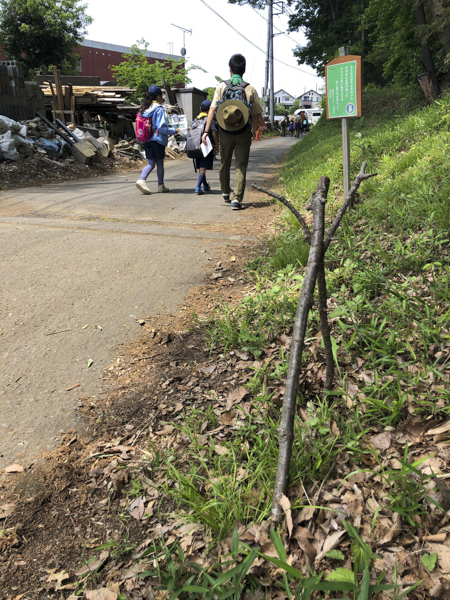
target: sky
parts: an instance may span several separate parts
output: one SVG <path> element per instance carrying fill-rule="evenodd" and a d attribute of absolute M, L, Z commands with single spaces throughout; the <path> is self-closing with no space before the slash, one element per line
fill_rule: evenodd
<path fill-rule="evenodd" d="M 171 25 L 177 25 L 193 32 L 185 35 L 188 64 L 200 65 L 206 72 L 196 70 L 190 72 L 191 85 L 201 89 L 217 85 L 215 75 L 225 78 L 229 75 L 228 62 L 231 54 L 240 53 L 246 57 L 247 65 L 245 80 L 252 84 L 260 95 L 264 85 L 265 69 L 265 54 L 267 42 L 267 11 L 257 11 L 247 5 L 242 6 L 230 4 L 225 0 L 204 0 L 210 7 L 250 41 L 246 41 L 200 0 L 132 0 L 129 10 L 125 10 L 124 3 L 117 0 L 86 0 L 87 12 L 94 20 L 86 35 L 87 39 L 108 43 L 130 46 L 143 37 L 149 44 L 148 50 L 170 54 L 173 42 L 173 54 L 179 54 L 183 45 L 183 32 Z M 309 66 L 298 64 L 292 53 L 297 44 L 305 45 L 306 39 L 300 31 L 288 35 L 277 35 L 274 39 L 274 57 L 287 64 L 274 63 L 275 93 L 281 88 L 295 97 L 311 89 L 322 86 L 323 82 Z M 274 18 L 274 26 L 283 32 L 287 32 L 288 15 L 284 14 Z M 254 47 L 250 42 L 261 48 L 263 52 Z"/>

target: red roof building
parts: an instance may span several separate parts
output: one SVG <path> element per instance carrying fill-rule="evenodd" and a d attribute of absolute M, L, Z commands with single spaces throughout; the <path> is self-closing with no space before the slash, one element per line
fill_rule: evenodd
<path fill-rule="evenodd" d="M 80 61 L 80 75 L 89 76 L 99 76 L 101 82 L 115 80 L 110 68 L 111 65 L 117 65 L 123 61 L 123 54 L 132 52 L 129 47 L 110 44 L 85 39 L 82 44 L 82 51 Z M 178 60 L 183 57 L 176 55 L 147 51 L 146 54 L 147 59 L 150 64 L 157 62 L 163 62 L 168 58 Z"/>
<path fill-rule="evenodd" d="M 80 75 L 89 76 L 98 76 L 101 82 L 114 81 L 114 77 L 110 68 L 111 65 L 117 65 L 124 60 L 123 54 L 132 52 L 129 47 L 106 43 L 85 39 L 81 44 L 82 49 L 79 68 Z M 181 56 L 172 54 L 147 51 L 146 56 L 149 63 L 164 62 L 168 58 L 179 60 Z M 0 47 L 0 60 L 9 60 L 2 55 L 2 50 Z"/>

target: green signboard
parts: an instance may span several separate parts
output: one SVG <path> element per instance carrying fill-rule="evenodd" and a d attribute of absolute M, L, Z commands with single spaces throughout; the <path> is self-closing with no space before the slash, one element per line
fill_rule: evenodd
<path fill-rule="evenodd" d="M 331 119 L 336 118 L 356 117 L 361 115 L 360 96 L 360 87 L 359 66 L 357 56 L 353 61 L 348 55 L 331 63 L 326 66 L 327 107 L 327 117 Z"/>

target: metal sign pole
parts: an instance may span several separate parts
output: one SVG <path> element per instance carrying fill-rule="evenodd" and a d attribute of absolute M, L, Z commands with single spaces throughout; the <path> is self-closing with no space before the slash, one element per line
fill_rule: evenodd
<path fill-rule="evenodd" d="M 343 117 L 341 121 L 342 125 L 342 137 L 343 159 L 343 178 L 344 196 L 346 196 L 350 189 L 350 147 L 349 136 L 348 119 Z M 339 49 L 339 56 L 341 57 L 349 55 L 350 46 L 344 46 Z"/>

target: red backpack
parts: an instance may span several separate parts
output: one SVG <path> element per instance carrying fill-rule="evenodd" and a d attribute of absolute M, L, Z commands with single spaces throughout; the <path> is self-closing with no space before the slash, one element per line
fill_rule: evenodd
<path fill-rule="evenodd" d="M 141 113 L 137 113 L 135 122 L 136 128 L 136 139 L 139 141 L 144 143 L 150 141 L 152 137 L 154 132 L 152 126 L 152 121 L 151 117 L 144 117 Z"/>

